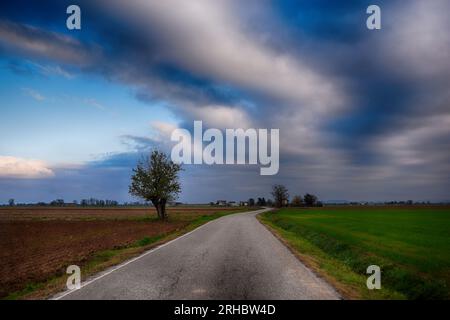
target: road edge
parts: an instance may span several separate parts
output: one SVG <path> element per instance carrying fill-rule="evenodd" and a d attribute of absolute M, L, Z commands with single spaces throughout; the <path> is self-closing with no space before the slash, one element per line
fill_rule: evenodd
<path fill-rule="evenodd" d="M 262 221 L 262 217 L 260 215 L 265 212 L 262 212 L 255 215 L 256 220 L 264 227 L 282 244 L 295 256 L 295 258 L 307 268 L 317 277 L 333 288 L 339 297 L 339 300 L 350 300 L 354 299 L 350 296 L 348 296 L 346 292 L 337 286 L 338 282 L 330 276 L 324 272 L 319 270 L 311 265 L 307 260 L 303 258 L 299 252 L 271 226 L 266 224 Z"/>

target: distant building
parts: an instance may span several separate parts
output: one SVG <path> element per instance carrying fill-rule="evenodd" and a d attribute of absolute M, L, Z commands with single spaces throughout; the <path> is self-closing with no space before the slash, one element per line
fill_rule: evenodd
<path fill-rule="evenodd" d="M 225 206 L 227 205 L 227 201 L 225 200 L 217 200 L 216 203 L 216 205 L 221 206 Z"/>
<path fill-rule="evenodd" d="M 240 201 L 240 206 L 248 206 L 248 202 L 246 201 Z"/>
<path fill-rule="evenodd" d="M 229 201 L 228 204 L 230 206 L 234 206 L 232 207 L 236 206 L 239 206 L 239 204 L 235 201 Z"/>

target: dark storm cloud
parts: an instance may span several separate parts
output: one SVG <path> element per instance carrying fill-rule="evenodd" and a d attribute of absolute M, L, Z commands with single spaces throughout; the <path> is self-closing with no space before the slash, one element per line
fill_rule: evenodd
<path fill-rule="evenodd" d="M 203 2 L 203 11 L 197 11 L 189 4 L 180 5 L 175 2 L 131 1 L 124 5 L 117 2 L 78 2 L 83 9 L 83 30 L 72 34 L 64 29 L 66 1 L 22 2 L 1 3 L 0 39 L 4 56 L 14 51 L 30 59 L 49 59 L 59 63 L 77 67 L 82 71 L 100 75 L 133 88 L 137 98 L 143 101 L 163 103 L 179 117 L 181 126 L 190 128 L 193 119 L 204 120 L 207 126 L 223 127 L 227 125 L 281 128 L 281 171 L 277 177 L 261 177 L 249 167 L 191 167 L 183 176 L 188 187 L 186 199 L 200 199 L 190 187 L 193 181 L 205 186 L 205 201 L 219 196 L 224 186 L 234 198 L 243 193 L 233 187 L 238 185 L 254 192 L 262 193 L 271 183 L 280 181 L 301 192 L 308 187 L 323 197 L 365 199 L 384 199 L 401 188 L 398 197 L 427 194 L 436 198 L 443 197 L 441 189 L 449 186 L 450 96 L 448 90 L 450 75 L 448 1 L 381 1 L 383 30 L 369 32 L 365 26 L 367 1 L 322 1 L 293 1 Z M 145 137 L 128 137 L 134 152 L 107 156 L 88 165 L 79 171 L 85 170 L 107 184 L 111 181 L 107 169 L 112 167 L 125 177 L 140 154 L 161 143 Z M 13 61 L 9 66 L 18 72 L 27 72 Z M 213 185 L 219 185 L 221 190 L 211 191 Z M 41 46 L 27 46 L 29 40 Z M 72 178 L 64 175 L 62 182 Z"/>
<path fill-rule="evenodd" d="M 0 46 L 4 54 L 9 55 L 13 55 L 17 54 L 39 60 L 54 60 L 61 63 L 70 64 L 80 67 L 90 64 L 97 59 L 97 48 L 94 46 L 89 46 L 69 36 L 44 30 L 33 26 L 2 20 L 0 20 Z"/>
<path fill-rule="evenodd" d="M 333 42 L 355 42 L 366 36 L 366 30 L 365 25 L 359 22 L 366 19 L 365 9 L 374 1 L 351 0 L 342 2 L 330 0 L 309 1 L 305 0 L 285 0 L 273 5 L 275 10 L 279 13 L 283 20 L 288 21 L 288 27 L 297 32 L 307 36 Z"/>
<path fill-rule="evenodd" d="M 161 82 L 170 84 L 172 89 L 160 90 L 154 92 L 143 90 L 137 92 L 136 97 L 141 100 L 146 102 L 155 101 L 169 101 L 174 98 L 184 101 L 193 101 L 197 103 L 207 104 L 212 102 L 220 104 L 238 104 L 243 98 L 241 92 L 227 84 L 216 83 L 210 80 L 200 77 L 174 66 L 166 65 L 157 65 L 149 71 L 148 78 L 156 78 Z"/>

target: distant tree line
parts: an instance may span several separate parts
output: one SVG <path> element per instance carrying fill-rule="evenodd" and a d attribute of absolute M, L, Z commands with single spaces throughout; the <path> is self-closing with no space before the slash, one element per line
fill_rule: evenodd
<path fill-rule="evenodd" d="M 107 199 L 105 200 L 93 198 L 88 198 L 90 199 L 83 199 L 79 202 L 75 200 L 71 202 L 65 202 L 64 199 L 58 199 L 54 200 L 49 203 L 39 202 L 38 205 L 47 205 L 59 207 L 77 206 L 88 207 L 86 206 L 93 207 L 111 207 L 118 206 L 120 202 L 113 200 L 109 200 Z"/>
<path fill-rule="evenodd" d="M 113 200 L 101 200 L 93 198 L 89 198 L 91 199 L 83 199 L 80 201 L 80 205 L 83 206 L 97 206 L 102 207 L 106 206 L 110 207 L 117 206 L 120 204 L 117 201 Z"/>
<path fill-rule="evenodd" d="M 323 202 L 319 201 L 317 196 L 313 194 L 307 193 L 303 196 L 299 195 L 295 195 L 292 199 L 292 201 L 289 201 L 289 194 L 288 190 L 285 186 L 280 184 L 272 185 L 272 191 L 271 193 L 274 199 L 274 206 L 279 208 L 282 207 L 289 207 L 287 206 L 296 207 L 319 207 L 323 206 Z"/>
<path fill-rule="evenodd" d="M 128 206 L 126 207 L 133 206 L 148 206 L 152 204 L 145 202 L 127 202 L 119 203 L 118 201 L 106 199 L 104 200 L 102 199 L 90 198 L 88 199 L 83 199 L 79 201 L 75 200 L 71 202 L 65 202 L 64 199 L 56 199 L 52 201 L 48 202 L 26 203 L 16 203 L 14 199 L 9 199 L 7 206 L 41 206 L 64 207 L 105 207 Z"/>
<path fill-rule="evenodd" d="M 294 196 L 290 204 L 290 206 L 295 207 L 323 207 L 323 202 L 319 201 L 317 196 L 313 194 L 306 193 L 303 197 L 299 195 Z"/>
<path fill-rule="evenodd" d="M 313 194 L 307 193 L 303 196 L 299 195 L 295 195 L 292 199 L 292 201 L 289 201 L 289 194 L 288 190 L 285 186 L 280 184 L 272 185 L 271 195 L 273 196 L 273 199 L 267 199 L 264 197 L 257 197 L 255 202 L 255 198 L 249 198 L 248 201 L 240 201 L 239 203 L 232 201 L 219 200 L 215 202 L 208 203 L 212 206 L 216 205 L 221 206 L 237 206 L 238 204 L 241 206 L 255 206 L 262 207 L 266 206 L 271 207 L 289 207 L 287 206 L 296 207 L 319 207 L 323 206 L 323 202 L 319 201 L 317 196 Z"/>

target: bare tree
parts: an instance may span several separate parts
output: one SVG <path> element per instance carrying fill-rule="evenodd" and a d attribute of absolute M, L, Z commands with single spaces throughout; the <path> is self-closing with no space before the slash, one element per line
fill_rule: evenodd
<path fill-rule="evenodd" d="M 287 188 L 283 185 L 273 185 L 271 194 L 274 198 L 276 208 L 277 207 L 281 207 L 284 205 L 286 205 L 288 200 L 289 196 Z"/>
<path fill-rule="evenodd" d="M 134 172 L 129 190 L 130 194 L 152 202 L 156 209 L 159 218 L 163 220 L 167 218 L 166 209 L 166 205 L 168 201 L 172 201 L 176 199 L 181 191 L 178 174 L 182 169 L 180 164 L 177 164 L 171 161 L 167 155 L 157 150 L 154 150 L 149 157 L 146 157 L 138 163 L 136 168 L 132 170 Z"/>
<path fill-rule="evenodd" d="M 303 199 L 301 195 L 297 195 L 293 197 L 291 202 L 291 206 L 295 207 L 299 207 L 303 206 Z"/>

